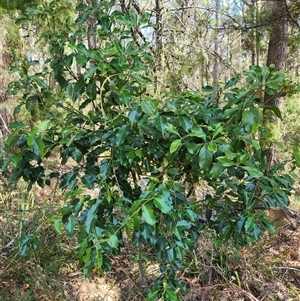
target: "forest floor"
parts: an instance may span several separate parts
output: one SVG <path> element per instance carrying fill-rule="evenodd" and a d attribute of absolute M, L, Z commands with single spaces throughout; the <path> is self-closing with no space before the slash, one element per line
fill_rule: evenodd
<path fill-rule="evenodd" d="M 142 251 L 143 266 L 147 277 L 147 284 L 140 279 L 138 257 L 139 251 L 127 245 L 121 255 L 112 258 L 112 269 L 101 276 L 96 270 L 89 279 L 85 279 L 75 255 L 75 239 L 56 232 L 53 226 L 53 222 L 57 209 L 56 201 L 64 198 L 56 191 L 28 192 L 22 187 L 18 187 L 17 192 L 5 190 L 2 186 L 2 191 L 0 195 L 0 301 L 18 300 L 57 301 L 63 300 L 78 301 L 117 301 L 133 300 L 140 301 L 145 300 L 147 288 L 155 278 L 159 268 L 151 262 L 151 254 L 146 249 Z M 199 243 L 198 249 L 189 255 L 185 263 L 185 269 L 177 276 L 188 285 L 189 293 L 180 299 L 187 301 L 197 300 L 204 301 L 244 301 L 248 300 L 271 301 L 300 301 L 300 223 L 298 214 L 297 226 L 296 230 L 288 221 L 281 223 L 278 233 L 272 236 L 267 235 L 252 247 L 234 251 L 228 246 L 224 246 L 221 250 L 215 251 L 208 231 L 204 232 Z M 24 248 L 17 247 L 16 242 L 21 239 Z"/>

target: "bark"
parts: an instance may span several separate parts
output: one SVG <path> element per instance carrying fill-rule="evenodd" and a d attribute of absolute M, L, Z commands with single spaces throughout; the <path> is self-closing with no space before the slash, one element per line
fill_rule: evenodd
<path fill-rule="evenodd" d="M 270 1 L 270 5 L 272 5 L 272 10 L 273 22 L 270 34 L 269 46 L 268 49 L 267 66 L 274 64 L 277 71 L 284 71 L 286 68 L 287 60 L 288 38 L 288 30 L 289 24 L 287 8 L 287 2 L 284 0 L 280 0 L 278 1 Z M 273 113 L 270 111 L 269 107 L 274 105 L 278 107 L 282 110 L 283 104 L 283 99 L 279 98 L 271 97 L 265 94 L 264 103 L 265 101 L 264 112 L 264 116 L 266 124 L 272 125 L 271 129 L 278 129 L 280 125 L 280 119 L 275 117 Z M 278 160 L 278 148 L 274 143 L 270 143 L 266 148 L 267 158 L 267 169 L 271 168 Z"/>
<path fill-rule="evenodd" d="M 219 57 L 220 53 L 220 35 L 219 31 L 220 21 L 220 0 L 216 0 L 215 9 L 216 10 L 215 15 L 215 24 L 216 28 L 214 46 L 214 58 L 213 77 L 213 85 L 215 93 L 215 101 L 218 106 L 218 99 L 217 94 L 219 82 L 220 66 L 220 61 Z"/>
<path fill-rule="evenodd" d="M 267 62 L 267 66 L 274 63 L 276 71 L 282 71 L 286 70 L 287 61 L 288 39 L 289 18 L 288 17 L 288 0 L 280 0 L 278 1 L 270 1 L 273 6 L 272 14 L 274 19 L 274 22 L 271 30 L 269 44 Z M 280 126 L 280 119 L 274 116 L 274 114 L 268 108 L 271 106 L 277 106 L 282 112 L 283 108 L 283 98 L 272 97 L 265 95 L 264 102 L 265 102 L 264 111 L 265 124 L 270 126 L 272 135 L 276 132 L 275 135 L 278 135 L 278 130 Z M 267 163 L 267 170 L 269 170 L 274 164 L 278 162 L 279 151 L 277 145 L 272 142 L 266 147 Z M 279 209 L 281 209 L 283 213 L 291 222 L 292 227 L 295 229 L 295 221 L 291 217 L 291 212 L 286 206 Z"/>
<path fill-rule="evenodd" d="M 7 92 L 8 84 L 10 80 L 9 70 L 10 68 L 10 58 L 9 53 L 7 49 L 7 42 L 6 35 L 0 37 L 0 67 L 1 71 L 0 78 L 0 144 L 5 141 L 7 137 L 10 132 L 8 128 L 8 125 L 11 119 L 7 111 L 5 103 L 7 102 L 8 97 Z"/>
<path fill-rule="evenodd" d="M 260 38 L 259 29 L 257 26 L 255 29 L 255 45 L 256 61 L 256 65 L 259 65 L 260 63 Z M 253 4 L 255 8 L 255 24 L 258 24 L 259 22 L 259 10 L 257 1 L 255 1 L 253 0 Z"/>
<path fill-rule="evenodd" d="M 162 70 L 162 59 L 163 51 L 162 30 L 162 5 L 161 0 L 155 0 L 155 13 L 156 19 L 155 40 L 155 57 L 156 63 L 155 61 L 154 80 L 154 91 L 157 92 L 158 88 L 158 80 L 160 73 Z"/>
<path fill-rule="evenodd" d="M 95 49 L 97 45 L 97 38 L 95 32 L 97 28 L 97 21 L 95 15 L 91 15 L 91 17 L 88 24 L 88 50 Z M 94 7 L 96 7 L 98 1 L 94 0 L 92 0 L 90 4 Z"/>

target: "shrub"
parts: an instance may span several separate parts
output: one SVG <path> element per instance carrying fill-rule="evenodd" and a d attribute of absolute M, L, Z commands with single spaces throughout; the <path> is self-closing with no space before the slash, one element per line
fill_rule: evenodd
<path fill-rule="evenodd" d="M 55 222 L 56 230 L 61 232 L 63 228 L 71 235 L 78 235 L 77 255 L 82 261 L 85 275 L 89 274 L 92 268 L 104 269 L 110 267 L 109 257 L 120 252 L 126 238 L 132 245 L 151 247 L 161 273 L 148 296 L 149 301 L 161 295 L 170 300 L 178 300 L 179 290 L 185 292 L 186 288 L 176 277 L 176 271 L 181 269 L 185 254 L 196 248 L 202 230 L 206 227 L 214 229 L 219 243 L 230 240 L 236 246 L 246 246 L 259 239 L 263 230 L 275 233 L 265 213 L 266 208 L 288 205 L 292 182 L 291 176 L 283 173 L 283 165 L 277 164 L 267 171 L 266 156 L 259 142 L 270 138 L 262 122 L 262 107 L 261 91 L 275 96 L 283 93 L 287 83 L 282 73 L 272 71 L 264 67 L 253 66 L 241 76 L 243 88 L 238 78 L 230 79 L 219 92 L 221 106 L 215 106 L 213 87 L 205 87 L 201 93 L 189 91 L 179 94 L 167 94 L 158 99 L 147 96 L 147 85 L 151 84 L 149 67 L 153 63 L 147 44 L 138 43 L 129 36 L 131 31 L 149 25 L 149 14 L 138 16 L 133 12 L 127 13 L 111 8 L 109 2 L 101 1 L 96 8 L 85 5 L 78 5 L 79 16 L 73 27 L 67 21 L 63 34 L 42 35 L 49 40 L 50 54 L 47 63 L 54 74 L 58 92 L 53 92 L 45 80 L 47 73 L 30 73 L 30 65 L 20 70 L 20 80 L 10 84 L 11 94 L 23 92 L 22 103 L 15 109 L 17 114 L 23 105 L 31 113 L 38 105 L 42 119 L 29 129 L 21 120 L 10 124 L 12 132 L 7 141 L 7 150 L 11 152 L 4 162 L 5 169 L 12 164 L 12 179 L 16 181 L 22 177 L 30 186 L 36 183 L 42 187 L 50 185 L 52 180 L 58 180 L 60 189 L 65 190 L 65 205 L 61 210 L 61 216 Z M 91 18 L 97 20 L 96 34 L 103 42 L 101 48 L 89 49 L 78 40 L 78 36 L 87 37 L 86 24 Z M 62 165 L 69 165 L 68 171 L 46 173 L 43 163 L 57 150 Z M 207 187 L 207 193 L 203 197 L 193 192 L 200 182 Z M 30 9 L 28 18 L 42 14 L 40 10 Z M 81 68 L 82 72 L 77 78 L 73 71 L 75 64 Z M 50 112 L 45 105 L 50 99 L 52 108 Z M 273 107 L 273 112 L 280 117 L 280 109 Z M 61 118 L 62 108 L 66 118 Z"/>

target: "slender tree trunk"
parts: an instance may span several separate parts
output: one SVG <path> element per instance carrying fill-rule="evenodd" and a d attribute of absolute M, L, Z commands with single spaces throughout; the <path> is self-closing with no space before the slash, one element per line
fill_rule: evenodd
<path fill-rule="evenodd" d="M 259 29 L 257 26 L 255 29 L 255 45 L 256 61 L 256 65 L 260 65 L 260 38 Z M 258 24 L 259 20 L 259 10 L 257 1 L 255 1 L 253 0 L 254 4 L 255 12 L 255 24 Z"/>
<path fill-rule="evenodd" d="M 267 66 L 274 64 L 277 71 L 286 69 L 287 58 L 288 40 L 288 23 L 287 4 L 286 0 L 281 0 L 277 1 L 270 1 L 270 5 L 272 5 L 272 9 L 271 13 L 274 21 L 270 34 L 267 62 Z M 267 125 L 274 134 L 278 133 L 278 129 L 280 125 L 280 119 L 274 116 L 273 112 L 268 108 L 271 106 L 278 106 L 282 111 L 283 105 L 283 98 L 276 98 L 265 95 L 264 117 Z M 274 143 L 270 143 L 266 148 L 267 156 L 267 169 L 271 168 L 278 160 L 278 148 Z"/>
<path fill-rule="evenodd" d="M 155 64 L 155 68 L 154 73 L 155 71 L 154 80 L 154 89 L 156 93 L 158 88 L 158 83 L 159 73 L 161 72 L 162 68 L 162 59 L 163 51 L 162 30 L 162 5 L 161 0 L 155 0 L 155 11 L 156 19 L 155 40 L 155 60 L 156 60 Z"/>
<path fill-rule="evenodd" d="M 10 79 L 9 71 L 10 67 L 10 59 L 9 54 L 7 48 L 7 42 L 6 35 L 2 35 L 1 37 L 0 35 L 0 68 L 1 72 L 0 77 L 0 146 L 6 139 L 9 133 L 8 125 L 10 121 L 10 117 L 6 109 L 5 102 L 7 102 L 8 97 L 7 92 L 6 93 Z"/>
<path fill-rule="evenodd" d="M 216 0 L 215 7 L 215 28 L 216 26 L 214 45 L 214 58 L 213 77 L 213 85 L 215 93 L 215 101 L 217 105 L 218 103 L 218 99 L 217 94 L 219 82 L 220 66 L 220 61 L 219 57 L 220 53 L 220 35 L 219 31 L 220 21 L 220 0 Z"/>
<path fill-rule="evenodd" d="M 97 38 L 95 33 L 97 26 L 97 21 L 95 15 L 91 15 L 91 19 L 89 20 L 88 27 L 88 48 L 89 50 L 94 49 L 96 48 L 97 42 Z M 93 0 L 89 3 L 95 8 L 98 3 L 98 1 L 94 0 Z"/>

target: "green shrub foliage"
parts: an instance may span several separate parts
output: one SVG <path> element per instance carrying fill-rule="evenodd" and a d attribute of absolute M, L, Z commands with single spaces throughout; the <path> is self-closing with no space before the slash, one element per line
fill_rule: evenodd
<path fill-rule="evenodd" d="M 61 208 L 61 216 L 54 223 L 59 233 L 64 228 L 66 232 L 78 238 L 77 255 L 82 261 L 85 275 L 89 274 L 92 268 L 105 269 L 110 267 L 109 256 L 119 253 L 126 241 L 133 245 L 146 247 L 152 250 L 155 260 L 159 263 L 161 274 L 148 296 L 148 301 L 162 295 L 166 300 L 178 300 L 178 287 L 184 292 L 185 288 L 176 278 L 175 272 L 181 269 L 185 254 L 196 248 L 202 230 L 206 227 L 213 228 L 220 242 L 230 241 L 236 246 L 248 245 L 259 239 L 263 230 L 275 233 L 264 211 L 271 207 L 288 205 L 292 182 L 291 177 L 283 172 L 283 165 L 277 164 L 267 171 L 266 157 L 260 142 L 272 139 L 262 123 L 262 92 L 274 96 L 286 94 L 286 81 L 283 74 L 264 67 L 253 66 L 238 78 L 233 78 L 223 86 L 218 95 L 220 106 L 215 106 L 213 87 L 204 87 L 201 93 L 190 91 L 174 95 L 170 93 L 157 99 L 147 95 L 147 86 L 151 85 L 150 69 L 152 60 L 147 44 L 131 38 L 131 32 L 149 26 L 149 14 L 138 16 L 135 12 L 126 13 L 112 8 L 109 1 L 101 1 L 95 8 L 82 4 L 77 7 L 79 15 L 74 25 L 69 19 L 61 33 L 44 33 L 43 37 L 49 40 L 50 56 L 45 64 L 54 75 L 56 84 L 50 88 L 47 83 L 48 72 L 31 72 L 31 67 L 39 62 L 31 62 L 19 69 L 20 79 L 10 85 L 10 94 L 22 93 L 22 100 L 14 113 L 19 114 L 22 107 L 32 113 L 38 108 L 42 113 L 38 122 L 30 127 L 22 121 L 16 121 L 10 124 L 12 132 L 7 141 L 8 154 L 3 167 L 12 166 L 12 179 L 16 181 L 23 177 L 30 187 L 35 183 L 42 187 L 59 180 L 59 187 L 65 191 L 65 207 Z M 101 42 L 99 48 L 89 49 L 77 36 L 87 37 L 87 24 L 92 16 L 97 22 L 95 33 Z M 43 162 L 58 154 L 62 165 L 68 165 L 67 171 L 54 170 L 46 173 Z M 27 21 L 44 13 L 39 9 L 29 9 Z M 77 76 L 74 70 L 75 63 L 81 67 L 83 73 Z M 272 111 L 280 118 L 280 110 L 273 106 Z"/>

